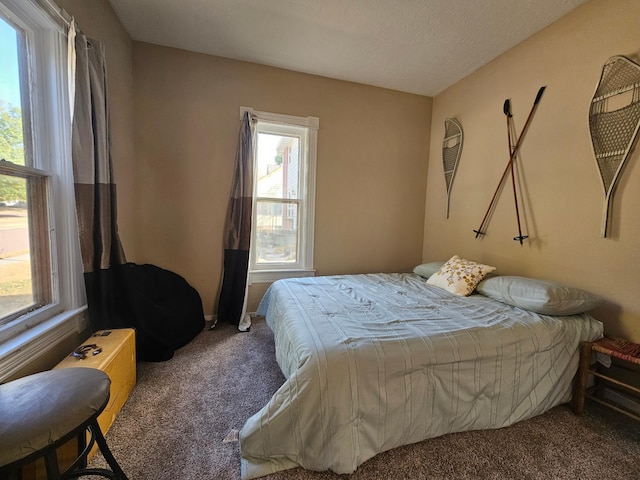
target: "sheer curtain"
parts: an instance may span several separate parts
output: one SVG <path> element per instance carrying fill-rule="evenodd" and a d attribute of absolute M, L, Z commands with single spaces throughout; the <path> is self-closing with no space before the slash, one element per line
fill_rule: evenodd
<path fill-rule="evenodd" d="M 251 325 L 251 318 L 246 312 L 248 284 L 249 252 L 250 248 L 253 192 L 253 120 L 251 114 L 247 110 L 242 118 L 236 157 L 235 173 L 224 232 L 224 269 L 222 286 L 218 306 L 218 321 L 225 321 L 238 325 L 238 329 L 242 331 L 248 331 Z"/>

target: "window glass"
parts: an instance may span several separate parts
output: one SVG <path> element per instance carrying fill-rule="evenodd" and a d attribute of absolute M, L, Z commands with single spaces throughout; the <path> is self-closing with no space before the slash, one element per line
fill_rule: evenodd
<path fill-rule="evenodd" d="M 24 157 L 22 133 L 21 98 L 19 66 L 18 45 L 19 32 L 0 16 L 0 105 L 2 109 L 2 122 L 0 126 L 3 131 L 2 143 L 0 143 L 0 150 L 4 159 L 24 165 Z"/>
<path fill-rule="evenodd" d="M 296 137 L 264 133 L 258 133 L 257 176 L 257 184 L 256 195 L 260 197 L 279 198 L 298 198 L 299 186 L 299 149 L 300 139 Z"/>
<path fill-rule="evenodd" d="M 298 157 L 300 138 L 266 133 L 258 133 L 257 167 L 256 171 L 257 181 L 256 195 L 258 198 L 256 202 L 256 264 L 262 265 L 274 263 L 297 263 L 299 246 L 298 235 L 298 204 L 287 200 L 297 200 L 299 190 L 299 161 Z"/>
<path fill-rule="evenodd" d="M 255 203 L 257 208 L 256 217 L 256 263 L 264 265 L 271 263 L 288 263 L 297 262 L 298 254 L 297 204 L 259 200 Z"/>
<path fill-rule="evenodd" d="M 17 175 L 21 173 L 19 169 L 11 171 L 0 175 L 0 321 L 32 308 L 36 305 L 36 298 L 32 272 L 30 240 L 30 215 L 27 197 L 28 179 Z M 19 62 L 19 40 L 22 34 L 0 17 L 0 162 L 10 162 L 14 165 L 25 165 L 25 155 L 21 101 L 21 84 Z"/>

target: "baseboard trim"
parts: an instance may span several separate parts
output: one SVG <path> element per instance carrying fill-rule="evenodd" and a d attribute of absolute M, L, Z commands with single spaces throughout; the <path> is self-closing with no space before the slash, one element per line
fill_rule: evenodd
<path fill-rule="evenodd" d="M 211 329 L 215 327 L 218 321 L 218 315 L 214 314 L 212 315 L 205 315 L 204 318 L 206 323 L 205 328 L 207 328 Z M 256 312 L 246 312 L 252 319 L 256 317 Z"/>

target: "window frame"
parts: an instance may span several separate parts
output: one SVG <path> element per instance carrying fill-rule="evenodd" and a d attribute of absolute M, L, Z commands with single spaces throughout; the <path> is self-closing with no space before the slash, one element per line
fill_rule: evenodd
<path fill-rule="evenodd" d="M 21 59 L 21 108 L 28 104 L 27 121 L 23 120 L 25 156 L 31 155 L 31 165 L 24 167 L 11 164 L 15 168 L 46 178 L 46 205 L 39 205 L 46 209 L 48 242 L 50 250 L 49 264 L 50 268 L 51 303 L 0 325 L 0 379 L 14 372 L 41 350 L 73 333 L 80 333 L 86 326 L 86 303 L 76 217 L 73 173 L 71 155 L 71 105 L 69 88 L 67 32 L 61 18 L 56 18 L 36 0 L 0 0 L 0 14 L 13 26 L 23 30 L 25 37 L 24 46 L 27 64 Z"/>
<path fill-rule="evenodd" d="M 249 262 L 249 283 L 270 283 L 278 279 L 314 276 L 315 272 L 313 267 L 314 249 L 315 201 L 315 189 L 317 150 L 317 135 L 319 127 L 319 117 L 303 117 L 259 111 L 249 107 L 240 107 L 240 118 L 248 111 L 256 122 L 252 131 L 253 157 L 252 229 Z M 259 133 L 268 133 L 280 135 L 301 136 L 299 157 L 298 161 L 300 190 L 296 199 L 289 199 L 287 191 L 283 193 L 283 198 L 257 197 L 257 139 Z M 288 208 L 286 204 L 294 203 L 298 205 L 298 243 L 297 262 L 270 263 L 261 265 L 256 262 L 255 242 L 257 217 L 257 202 L 262 200 L 282 203 L 283 208 Z"/>
<path fill-rule="evenodd" d="M 30 252 L 30 257 L 33 303 L 13 313 L 0 317 L 0 329 L 23 316 L 40 311 L 44 312 L 50 309 L 57 300 L 57 294 L 52 283 L 52 266 L 51 258 L 52 250 L 50 212 L 51 198 L 49 184 L 51 180 L 51 173 L 26 166 L 18 165 L 8 161 L 0 161 L 0 175 L 24 179 L 27 187 L 28 225 Z M 33 272 L 39 272 L 38 276 Z"/>

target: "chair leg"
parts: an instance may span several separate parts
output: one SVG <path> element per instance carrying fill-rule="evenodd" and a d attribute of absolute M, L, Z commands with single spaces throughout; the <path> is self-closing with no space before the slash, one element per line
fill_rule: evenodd
<path fill-rule="evenodd" d="M 129 480 L 119 465 L 109 448 L 99 426 L 96 419 L 89 427 L 95 436 L 96 442 L 103 456 L 115 475 L 116 480 Z"/>
<path fill-rule="evenodd" d="M 23 480 L 22 469 L 20 468 L 14 468 L 10 469 L 4 468 L 0 468 L 0 480 Z"/>
<path fill-rule="evenodd" d="M 54 450 L 50 450 L 44 457 L 44 461 L 46 469 L 47 475 L 47 479 L 55 480 L 60 478 L 60 474 L 57 457 L 57 452 Z"/>
<path fill-rule="evenodd" d="M 118 480 L 114 473 L 106 469 L 99 468 L 91 469 L 88 468 L 79 470 L 65 474 L 62 478 L 64 480 L 68 480 L 82 477 L 87 476 L 99 476 L 113 480 Z"/>
<path fill-rule="evenodd" d="M 83 430 L 78 433 L 77 438 L 77 458 L 82 458 L 79 464 L 79 468 L 87 468 L 87 455 L 82 455 L 87 447 L 87 434 L 86 430 Z"/>

